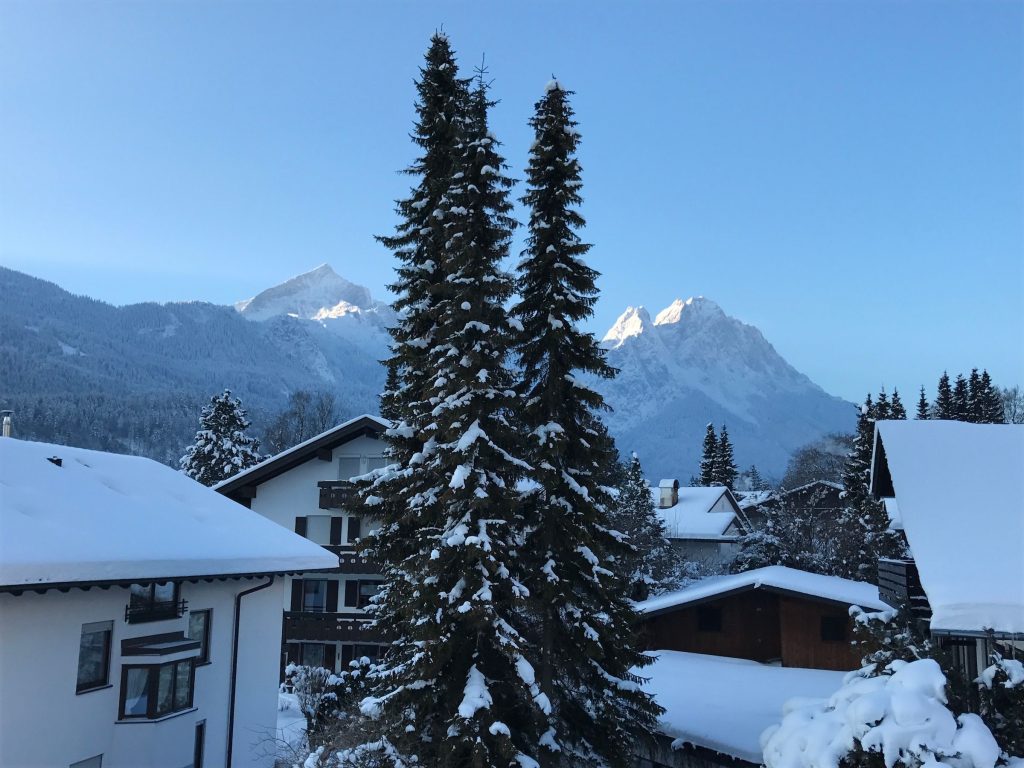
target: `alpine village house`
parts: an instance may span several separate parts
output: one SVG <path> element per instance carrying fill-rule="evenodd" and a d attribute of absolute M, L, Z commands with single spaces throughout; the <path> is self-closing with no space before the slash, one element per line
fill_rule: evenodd
<path fill-rule="evenodd" d="M 374 524 L 350 507 L 353 490 L 351 479 L 386 465 L 382 437 L 389 424 L 376 416 L 364 415 L 345 422 L 317 436 L 280 453 L 216 485 L 215 490 L 273 522 L 311 540 L 335 556 L 335 569 L 289 577 L 284 594 L 284 614 L 280 671 L 282 678 L 287 663 L 321 666 L 334 671 L 345 668 L 351 660 L 364 657 L 376 660 L 382 652 L 376 633 L 369 629 L 365 608 L 381 586 L 380 569 L 357 554 L 355 544 Z"/>
<path fill-rule="evenodd" d="M 172 768 L 268 768 L 273 761 L 265 743 L 276 734 L 278 637 L 287 573 L 314 573 L 337 565 L 335 556 L 230 501 L 171 468 L 148 459 L 2 437 L 0 445 L 0 767 L 11 768 L 137 768 L 148 765 Z"/>

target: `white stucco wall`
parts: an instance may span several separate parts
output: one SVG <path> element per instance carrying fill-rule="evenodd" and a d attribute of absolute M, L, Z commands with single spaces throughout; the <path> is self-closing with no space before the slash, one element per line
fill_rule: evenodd
<path fill-rule="evenodd" d="M 210 663 L 195 668 L 194 709 L 154 722 L 118 722 L 123 639 L 188 630 L 188 613 L 181 618 L 134 624 L 123 621 L 129 593 L 127 588 L 56 591 L 18 595 L 0 594 L 0 766 L 7 768 L 59 768 L 102 753 L 104 768 L 183 768 L 192 764 L 196 722 L 206 720 L 205 767 L 212 768 L 225 764 L 235 594 L 265 581 L 257 579 L 181 585 L 181 595 L 193 610 L 210 609 Z M 279 579 L 271 587 L 243 599 L 233 768 L 264 768 L 271 763 L 253 750 L 254 736 L 261 728 L 272 728 L 276 720 L 278 657 L 280 644 L 283 580 Z M 108 688 L 75 694 L 81 625 L 108 620 L 113 622 Z"/>

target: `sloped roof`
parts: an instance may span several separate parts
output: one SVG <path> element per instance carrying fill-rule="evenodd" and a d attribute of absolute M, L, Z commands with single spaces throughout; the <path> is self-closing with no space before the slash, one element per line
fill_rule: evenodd
<path fill-rule="evenodd" d="M 287 449 L 213 486 L 216 491 L 228 496 L 245 487 L 256 486 L 316 457 L 319 451 L 333 449 L 344 443 L 363 435 L 379 436 L 392 426 L 390 422 L 377 416 L 364 414 L 340 424 L 293 447 Z"/>
<path fill-rule="evenodd" d="M 672 507 L 656 510 L 665 526 L 667 536 L 672 539 L 707 538 L 721 537 L 735 520 L 738 506 L 731 492 L 724 486 L 712 487 L 680 487 L 678 491 L 678 503 Z M 724 495 L 731 510 L 728 512 L 710 512 Z M 660 500 L 660 488 L 652 488 L 651 492 L 656 508 Z"/>
<path fill-rule="evenodd" d="M 783 566 L 770 566 L 736 574 L 707 578 L 680 590 L 657 596 L 636 604 L 637 610 L 641 613 L 654 616 L 684 606 L 720 598 L 726 595 L 753 589 L 760 589 L 803 596 L 847 606 L 856 605 L 871 610 L 885 610 L 890 607 L 880 599 L 876 585 L 808 572 Z"/>
<path fill-rule="evenodd" d="M 942 632 L 979 632 L 988 629 L 1008 633 L 1024 633 L 1024 425 L 990 425 L 938 420 L 881 421 L 876 424 L 871 488 L 876 495 L 896 498 L 900 519 L 932 611 L 931 630 Z"/>
<path fill-rule="evenodd" d="M 336 567 L 338 558 L 323 548 L 250 511 L 171 468 L 145 458 L 0 437 L 0 587 L 113 582 L 168 578 L 301 572 Z M 60 458 L 59 466 L 49 458 Z"/>

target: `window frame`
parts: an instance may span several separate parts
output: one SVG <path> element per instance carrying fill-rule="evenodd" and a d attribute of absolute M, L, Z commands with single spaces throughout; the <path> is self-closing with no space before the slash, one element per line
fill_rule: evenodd
<path fill-rule="evenodd" d="M 113 620 L 108 621 L 82 624 L 80 634 L 79 653 L 77 666 L 78 676 L 76 680 L 76 695 L 107 688 L 111 686 L 110 679 L 112 645 L 113 635 Z M 102 680 L 82 682 L 80 678 L 82 667 L 82 657 L 83 651 L 82 642 L 86 635 L 105 634 L 106 638 L 102 669 L 103 669 Z M 99 627 L 103 625 L 103 629 L 94 629 L 87 632 L 87 627 Z"/>
<path fill-rule="evenodd" d="M 346 534 L 346 544 L 355 544 L 362 536 L 362 517 L 355 515 L 347 515 Z M 353 537 L 353 522 L 355 529 L 355 534 Z"/>
<path fill-rule="evenodd" d="M 305 579 L 302 580 L 302 597 L 300 605 L 301 612 L 310 613 L 327 613 L 327 585 L 328 579 L 324 578 L 314 579 Z M 307 596 L 306 585 L 314 582 L 322 584 L 322 605 L 318 608 L 311 608 L 307 607 L 306 596 Z"/>
<path fill-rule="evenodd" d="M 158 664 L 122 664 L 121 679 L 121 687 L 119 699 L 119 721 L 138 721 L 157 720 L 193 709 L 195 688 L 195 658 L 189 658 Z M 125 712 L 128 676 L 132 670 L 147 670 L 146 701 L 146 713 L 141 715 L 129 714 Z M 171 690 L 169 699 L 171 708 L 162 712 L 159 705 L 159 687 L 161 670 L 170 669 Z M 188 695 L 184 705 L 176 707 L 178 680 L 178 668 L 181 664 L 189 667 L 188 682 Z"/>
<path fill-rule="evenodd" d="M 210 658 L 210 647 L 211 629 L 212 609 L 189 610 L 189 618 L 188 631 L 186 635 L 190 640 L 200 640 L 200 654 L 195 660 L 195 666 L 203 666 L 211 663 Z M 203 626 L 203 636 L 199 638 L 192 637 L 191 633 L 192 629 L 192 615 L 205 615 Z"/>
<path fill-rule="evenodd" d="M 180 618 L 183 613 L 180 582 L 167 580 L 163 582 L 158 586 L 172 585 L 173 597 L 170 601 L 156 599 L 157 582 L 151 582 L 144 584 L 130 584 L 129 589 L 129 599 L 126 611 L 126 622 L 133 624 Z M 141 596 L 136 594 L 136 588 L 148 589 L 148 599 L 143 600 Z M 163 607 L 158 610 L 157 606 Z"/>

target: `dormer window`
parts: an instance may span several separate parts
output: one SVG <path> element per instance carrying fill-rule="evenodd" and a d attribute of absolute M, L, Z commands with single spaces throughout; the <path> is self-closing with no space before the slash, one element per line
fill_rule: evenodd
<path fill-rule="evenodd" d="M 125 620 L 129 623 L 138 623 L 177 618 L 183 615 L 185 605 L 184 601 L 179 600 L 179 589 L 178 584 L 168 581 L 163 583 L 139 584 L 131 584 L 129 603 L 126 609 Z"/>

